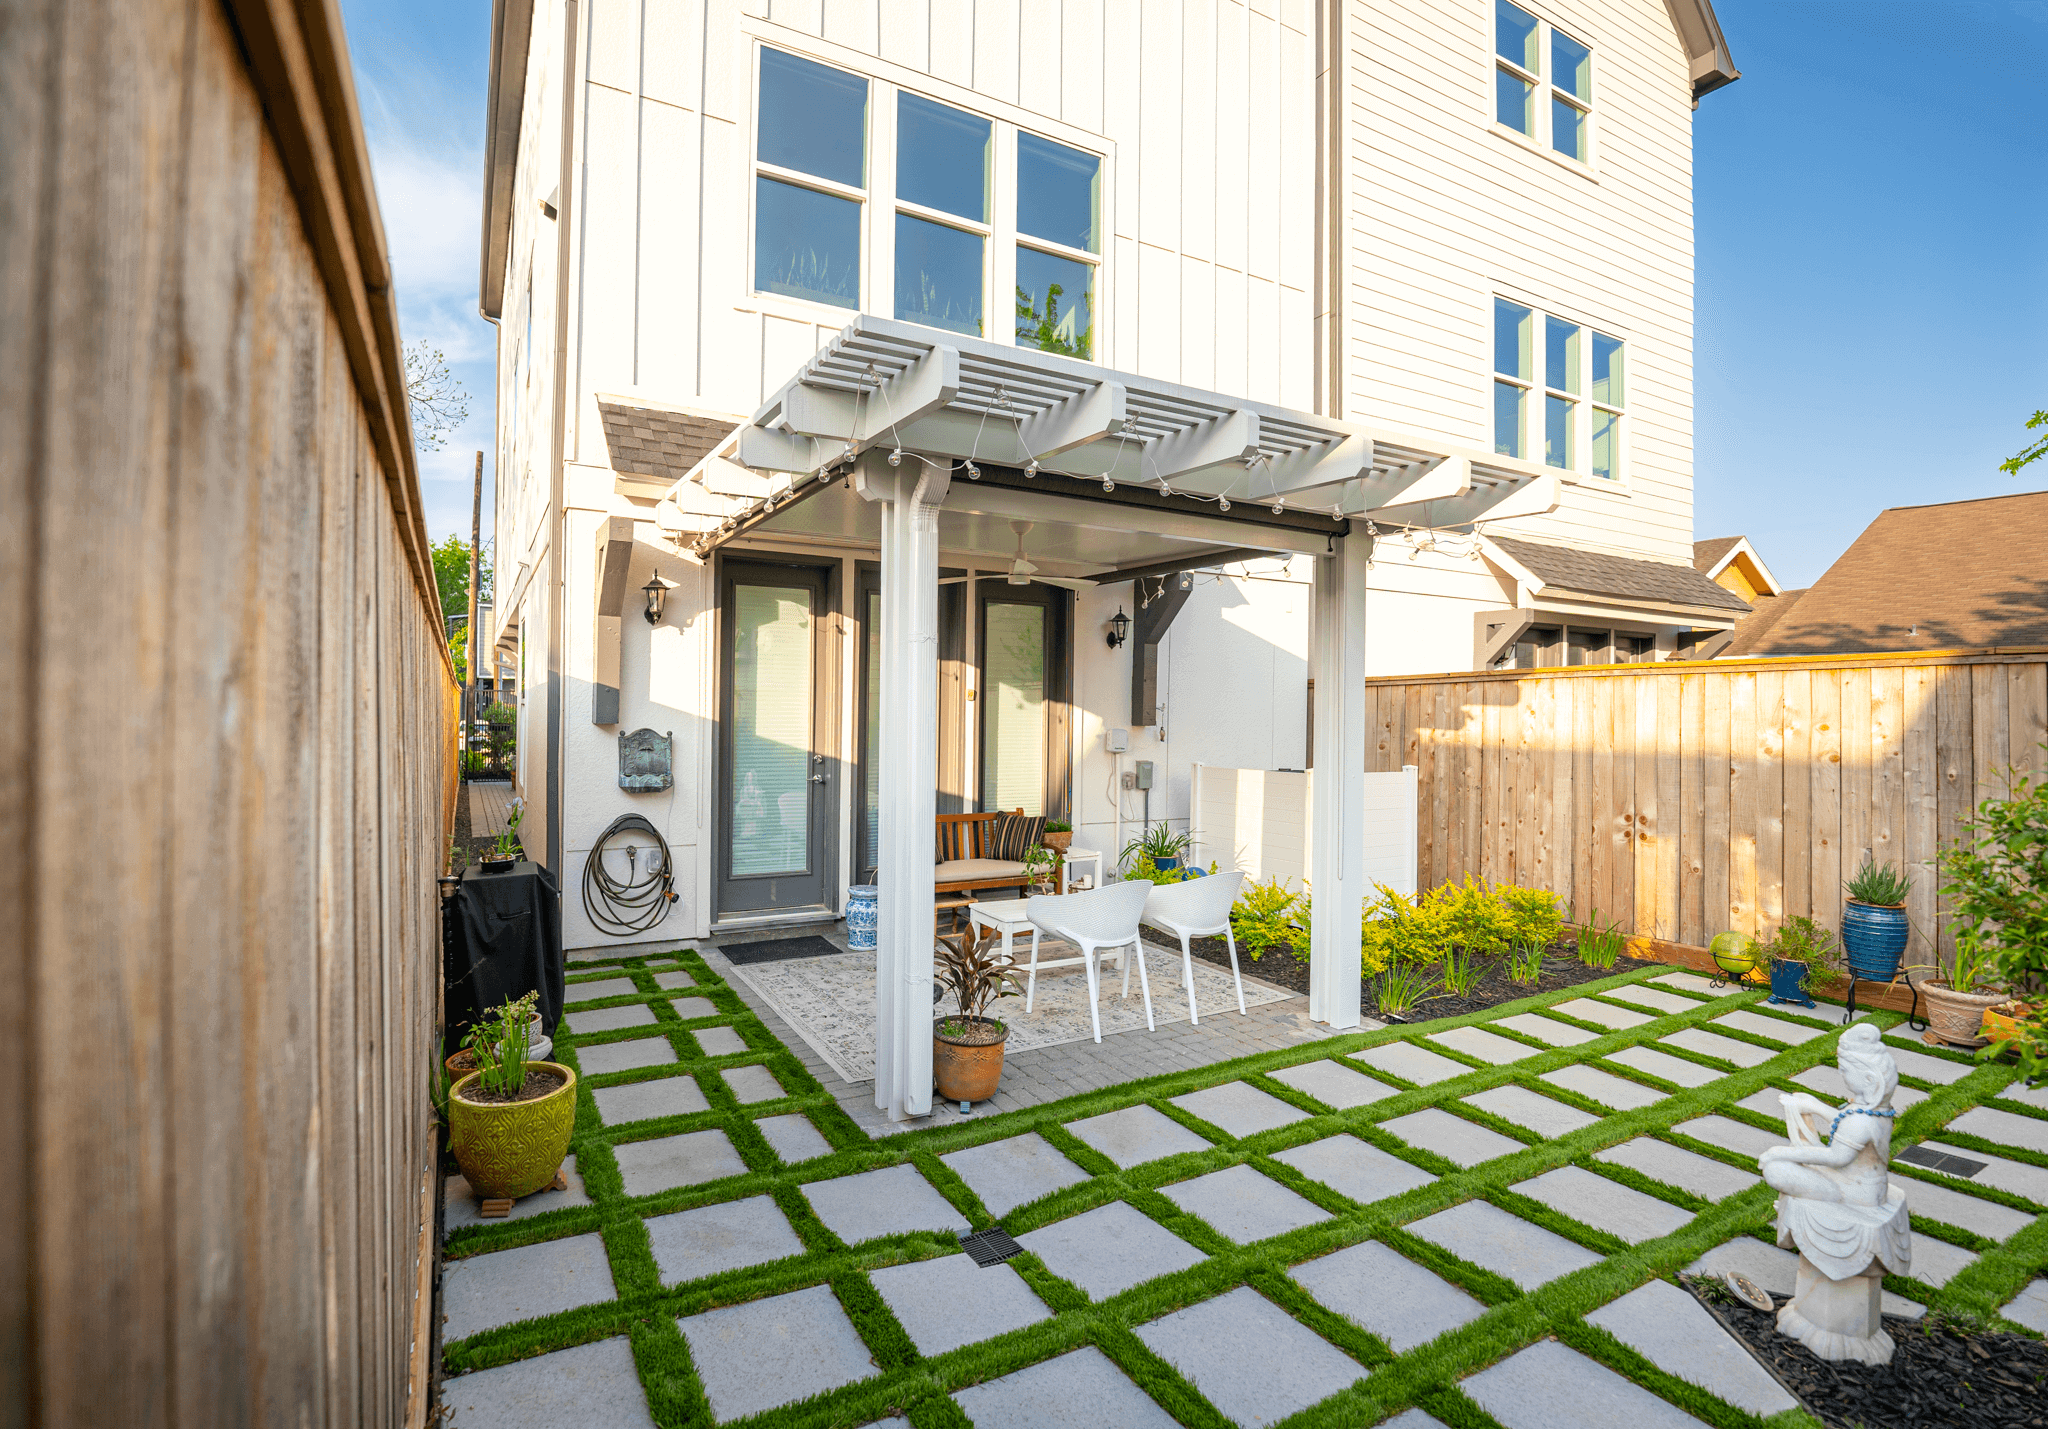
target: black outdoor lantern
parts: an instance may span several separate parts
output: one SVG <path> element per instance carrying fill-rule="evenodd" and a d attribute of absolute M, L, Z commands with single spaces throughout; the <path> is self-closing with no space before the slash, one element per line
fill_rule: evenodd
<path fill-rule="evenodd" d="M 657 625 L 661 620 L 664 608 L 668 583 L 664 582 L 657 572 L 652 575 L 647 585 L 642 588 L 646 596 L 645 618 L 650 625 Z"/>
<path fill-rule="evenodd" d="M 1120 606 L 1118 612 L 1109 622 L 1111 628 L 1106 637 L 1106 643 L 1111 650 L 1123 645 L 1127 637 L 1130 621 Z"/>

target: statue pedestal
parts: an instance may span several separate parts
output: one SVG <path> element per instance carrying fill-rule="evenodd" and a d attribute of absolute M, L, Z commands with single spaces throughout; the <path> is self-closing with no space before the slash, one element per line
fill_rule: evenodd
<path fill-rule="evenodd" d="M 1882 1265 L 1874 1258 L 1863 1273 L 1840 1280 L 1830 1279 L 1802 1253 L 1799 1258 L 1795 1296 L 1779 1313 L 1777 1322 L 1780 1332 L 1798 1340 L 1822 1360 L 1837 1361 L 1854 1360 L 1878 1367 L 1890 1363 L 1896 1346 L 1881 1324 Z"/>

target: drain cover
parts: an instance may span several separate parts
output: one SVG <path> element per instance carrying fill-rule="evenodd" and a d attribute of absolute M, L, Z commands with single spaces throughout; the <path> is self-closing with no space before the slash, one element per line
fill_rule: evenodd
<path fill-rule="evenodd" d="M 1021 1253 L 1022 1247 L 999 1225 L 986 1230 L 961 1237 L 959 1242 L 979 1268 L 986 1268 L 1000 1263 Z"/>
<path fill-rule="evenodd" d="M 1900 1152 L 1896 1159 L 1906 1163 L 1966 1178 L 1975 1178 L 1989 1163 L 1936 1151 L 1917 1145 Z"/>

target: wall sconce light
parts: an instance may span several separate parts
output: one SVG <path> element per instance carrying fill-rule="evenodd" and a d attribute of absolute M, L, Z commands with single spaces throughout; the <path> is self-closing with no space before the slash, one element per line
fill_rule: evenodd
<path fill-rule="evenodd" d="M 1128 633 L 1130 620 L 1120 607 L 1117 614 L 1109 620 L 1110 630 L 1106 637 L 1107 647 L 1113 650 L 1125 643 Z"/>
<path fill-rule="evenodd" d="M 657 572 L 651 576 L 650 581 L 642 588 L 646 598 L 645 618 L 650 625 L 658 625 L 662 618 L 665 606 L 666 594 L 671 585 L 662 579 Z"/>

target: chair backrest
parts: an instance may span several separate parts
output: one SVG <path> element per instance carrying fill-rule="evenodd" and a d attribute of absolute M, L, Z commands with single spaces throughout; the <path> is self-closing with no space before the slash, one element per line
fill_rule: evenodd
<path fill-rule="evenodd" d="M 1063 937 L 1083 939 L 1098 945 L 1134 940 L 1147 898 L 1154 886 L 1148 880 L 1130 879 L 1089 890 L 1063 895 L 1043 895 L 1026 900 L 1025 908 L 1031 921 L 1042 930 Z"/>
<path fill-rule="evenodd" d="M 1166 919 L 1184 927 L 1206 930 L 1219 930 L 1227 924 L 1230 910 L 1237 898 L 1245 878 L 1243 871 L 1229 870 L 1177 883 L 1155 884 L 1147 900 L 1144 917 L 1148 920 Z"/>
<path fill-rule="evenodd" d="M 996 822 L 1004 815 L 1000 811 L 936 815 L 936 862 L 987 858 Z"/>

